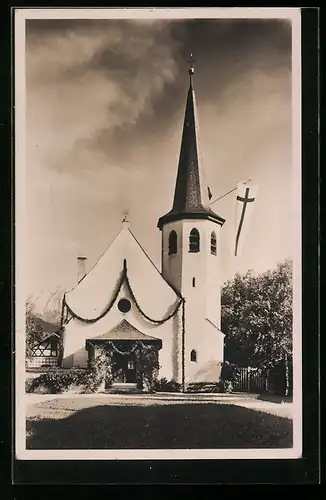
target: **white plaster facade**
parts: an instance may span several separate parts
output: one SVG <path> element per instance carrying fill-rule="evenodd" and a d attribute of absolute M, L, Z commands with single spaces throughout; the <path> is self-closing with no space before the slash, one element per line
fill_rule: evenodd
<path fill-rule="evenodd" d="M 209 220 L 186 219 L 168 223 L 162 229 L 162 273 L 164 277 L 182 296 L 185 300 L 185 347 L 184 358 L 186 383 L 195 382 L 212 382 L 218 380 L 224 351 L 224 335 L 220 329 L 220 290 L 221 286 L 219 265 L 220 259 L 220 226 Z M 190 232 L 194 227 L 199 231 L 200 239 L 200 251 L 196 253 L 189 252 L 189 238 Z M 169 234 L 173 229 L 177 234 L 177 253 L 169 256 Z M 215 233 L 217 245 L 216 250 L 216 255 L 211 254 L 211 232 Z M 196 361 L 191 361 L 191 350 L 196 350 Z"/>
<path fill-rule="evenodd" d="M 66 294 L 65 301 L 70 310 L 70 317 L 64 326 L 64 346 L 63 367 L 77 366 L 86 367 L 88 356 L 86 349 L 86 341 L 106 335 L 120 324 L 125 319 L 142 334 L 162 340 L 162 347 L 159 353 L 160 376 L 180 383 L 183 387 L 192 382 L 216 382 L 219 378 L 224 348 L 224 335 L 220 329 L 221 304 L 220 259 L 220 231 L 224 221 L 210 209 L 207 188 L 203 169 L 199 154 L 197 122 L 194 91 L 192 85 L 193 70 L 191 72 L 173 209 L 159 220 L 158 226 L 162 232 L 162 272 L 158 270 L 138 242 L 126 223 L 107 251 L 98 262 L 73 290 Z M 189 234 L 194 227 L 198 230 L 200 238 L 200 248 L 198 252 L 189 252 Z M 172 230 L 178 235 L 176 253 L 169 254 L 169 235 Z M 121 313 L 117 306 L 120 298 L 127 298 L 132 305 L 128 313 Z M 125 264 L 132 293 L 125 282 L 115 296 Z M 213 232 L 216 238 L 216 253 L 211 253 L 211 238 Z M 90 324 L 77 318 L 99 319 Z M 165 319 L 171 316 L 168 320 L 160 324 L 153 322 Z"/>
<path fill-rule="evenodd" d="M 64 327 L 64 346 L 63 367 L 87 367 L 88 354 L 85 341 L 100 337 L 116 327 L 124 319 L 144 334 L 162 340 L 162 348 L 159 352 L 160 376 L 181 383 L 184 376 L 185 383 L 198 382 L 213 382 L 218 380 L 223 359 L 224 336 L 220 329 L 219 237 L 220 227 L 211 221 L 195 219 L 169 223 L 162 230 L 162 276 L 142 249 L 126 225 L 97 264 L 75 288 L 66 295 L 66 302 L 77 315 L 87 319 L 97 318 L 110 302 L 120 279 L 124 258 L 127 263 L 128 278 L 134 295 L 139 306 L 146 315 L 155 320 L 160 320 L 170 315 L 178 306 L 180 299 L 175 290 L 185 299 L 184 330 L 182 323 L 182 304 L 171 319 L 158 325 L 149 321 L 140 313 L 126 284 L 123 284 L 110 311 L 95 323 L 86 323 L 74 317 L 70 317 Z M 189 252 L 189 233 L 195 226 L 200 232 L 200 251 L 196 253 Z M 178 238 L 177 254 L 168 255 L 168 238 L 171 230 L 176 230 Z M 121 298 L 128 298 L 133 306 L 127 314 L 120 312 L 117 305 Z M 211 254 L 211 231 L 215 232 L 217 243 L 216 255 Z M 191 360 L 191 350 L 196 350 L 196 361 Z"/>
<path fill-rule="evenodd" d="M 124 259 L 126 259 L 128 276 L 132 290 L 142 311 L 152 319 L 160 320 L 170 315 L 176 308 L 180 302 L 180 298 L 167 283 L 143 251 L 126 225 L 122 230 L 108 250 L 85 278 L 66 297 L 66 302 L 77 315 L 87 319 L 97 318 L 110 302 L 119 281 Z M 172 318 L 162 324 L 154 324 L 143 317 L 137 308 L 126 284 L 123 284 L 113 306 L 105 316 L 94 323 L 86 323 L 72 316 L 64 328 L 64 344 L 63 367 L 86 367 L 88 356 L 85 344 L 86 340 L 102 336 L 118 325 L 124 319 L 140 331 L 145 334 L 162 340 L 162 348 L 159 353 L 160 377 L 181 381 L 180 338 L 182 318 L 182 306 Z M 130 300 L 132 306 L 129 312 L 123 313 L 118 309 L 117 304 L 122 297 Z"/>

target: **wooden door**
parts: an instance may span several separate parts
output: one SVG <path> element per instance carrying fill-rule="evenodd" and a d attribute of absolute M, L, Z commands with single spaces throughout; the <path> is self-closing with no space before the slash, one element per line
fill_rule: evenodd
<path fill-rule="evenodd" d="M 114 356 L 113 373 L 113 383 L 136 383 L 136 362 L 134 354 L 127 356 L 117 354 Z"/>

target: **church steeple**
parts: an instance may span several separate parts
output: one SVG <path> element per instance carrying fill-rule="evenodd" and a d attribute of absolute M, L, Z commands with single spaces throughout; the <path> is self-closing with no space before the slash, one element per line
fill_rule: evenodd
<path fill-rule="evenodd" d="M 188 72 L 190 77 L 183 129 L 178 169 L 172 210 L 158 220 L 158 226 L 161 230 L 165 223 L 177 220 L 194 218 L 211 220 L 222 225 L 225 221 L 211 210 L 209 201 L 210 197 L 210 191 L 205 182 L 204 171 L 200 155 L 198 139 L 198 125 L 195 94 L 193 86 L 193 79 L 194 71 L 193 60 L 191 60 Z"/>

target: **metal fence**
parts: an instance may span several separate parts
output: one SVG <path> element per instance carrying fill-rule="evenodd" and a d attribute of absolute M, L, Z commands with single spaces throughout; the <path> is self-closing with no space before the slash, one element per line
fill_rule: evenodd
<path fill-rule="evenodd" d="M 266 372 L 260 369 L 253 368 L 247 367 L 241 367 L 238 369 L 238 373 L 233 383 L 234 390 L 241 392 L 263 392 L 268 391 L 268 376 Z"/>
<path fill-rule="evenodd" d="M 289 364 L 287 368 L 283 365 L 276 366 L 271 369 L 263 369 L 247 367 L 238 367 L 236 376 L 233 380 L 233 390 L 240 392 L 245 392 L 258 393 L 269 392 L 280 395 L 292 395 L 293 385 L 292 364 Z"/>

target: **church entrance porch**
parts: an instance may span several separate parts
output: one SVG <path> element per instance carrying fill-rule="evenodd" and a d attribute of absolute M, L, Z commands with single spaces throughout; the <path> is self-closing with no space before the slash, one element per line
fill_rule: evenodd
<path fill-rule="evenodd" d="M 88 364 L 90 369 L 101 370 L 104 375 L 104 379 L 102 385 L 102 389 L 110 391 L 115 390 L 124 392 L 137 390 L 141 391 L 150 389 L 150 383 L 156 368 L 158 367 L 158 353 L 162 346 L 162 340 L 149 337 L 149 339 L 121 339 L 117 340 L 105 339 L 92 339 L 86 340 L 86 348 L 88 352 Z"/>

